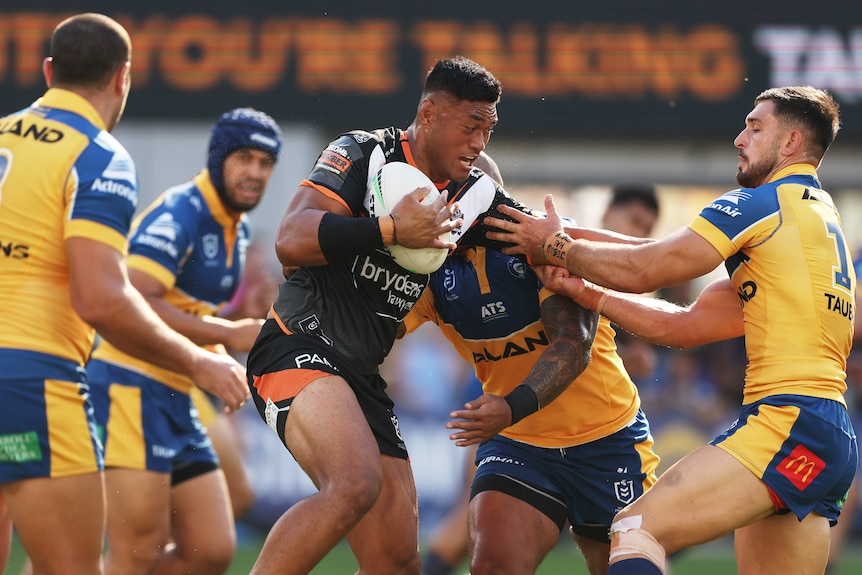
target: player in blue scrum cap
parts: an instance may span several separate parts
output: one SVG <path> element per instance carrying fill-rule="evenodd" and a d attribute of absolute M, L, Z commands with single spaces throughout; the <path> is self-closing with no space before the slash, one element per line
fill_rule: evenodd
<path fill-rule="evenodd" d="M 233 519 L 250 505 L 253 497 L 235 451 L 224 450 L 220 432 L 231 426 L 189 378 L 137 360 L 104 341 L 95 351 L 87 366 L 97 423 L 104 433 L 108 501 L 106 573 L 145 574 L 159 566 L 160 572 L 223 573 L 229 566 L 237 543 Z M 237 291 L 243 272 L 251 231 L 247 213 L 261 201 L 283 144 L 280 128 L 268 114 L 249 108 L 239 108 L 223 114 L 212 127 L 206 168 L 189 181 L 168 189 L 136 219 L 129 242 L 129 279 L 167 324 L 202 347 L 248 352 L 259 332 L 263 318 L 224 319 L 219 314 Z"/>
<path fill-rule="evenodd" d="M 207 168 L 213 185 L 223 200 L 225 195 L 223 168 L 225 160 L 232 153 L 240 149 L 251 149 L 263 151 L 271 155 L 274 161 L 278 158 L 282 144 L 282 132 L 272 117 L 263 112 L 250 108 L 238 108 L 223 114 L 212 127 L 209 145 Z"/>

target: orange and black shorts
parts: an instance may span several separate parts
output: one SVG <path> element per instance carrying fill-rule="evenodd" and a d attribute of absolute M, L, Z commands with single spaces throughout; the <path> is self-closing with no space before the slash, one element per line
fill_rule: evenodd
<path fill-rule="evenodd" d="M 303 334 L 285 333 L 274 319 L 266 321 L 248 357 L 247 374 L 251 395 L 262 418 L 277 434 L 284 444 L 284 428 L 292 401 L 304 387 L 319 378 L 333 375 L 344 379 L 352 389 L 378 444 L 381 454 L 408 460 L 408 453 L 400 432 L 393 408 L 394 404 L 386 392 L 386 383 L 379 374 L 368 375 L 357 371 L 345 356 L 319 338 Z"/>

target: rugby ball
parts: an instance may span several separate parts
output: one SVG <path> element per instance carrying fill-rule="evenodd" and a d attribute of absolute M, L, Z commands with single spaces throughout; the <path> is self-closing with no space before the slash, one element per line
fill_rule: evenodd
<path fill-rule="evenodd" d="M 369 211 L 372 216 L 377 217 L 388 215 L 393 207 L 406 195 L 419 188 L 426 188 L 432 190 L 422 199 L 421 204 L 430 204 L 438 198 L 439 192 L 433 182 L 420 170 L 409 164 L 402 162 L 389 162 L 379 169 L 371 181 Z M 408 248 L 398 245 L 390 245 L 385 247 L 399 266 L 411 272 L 426 274 L 436 271 L 443 263 L 448 254 L 448 248 Z M 449 233 L 437 237 L 444 241 L 449 241 Z M 396 237 L 398 232 L 398 226 L 396 222 Z"/>

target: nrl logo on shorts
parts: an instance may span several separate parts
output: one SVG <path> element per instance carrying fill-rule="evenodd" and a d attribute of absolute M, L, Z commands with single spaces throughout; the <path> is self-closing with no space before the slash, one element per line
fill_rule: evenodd
<path fill-rule="evenodd" d="M 617 499 L 624 504 L 628 504 L 632 502 L 635 496 L 634 491 L 634 485 L 632 480 L 623 480 L 614 482 L 614 491 Z"/>

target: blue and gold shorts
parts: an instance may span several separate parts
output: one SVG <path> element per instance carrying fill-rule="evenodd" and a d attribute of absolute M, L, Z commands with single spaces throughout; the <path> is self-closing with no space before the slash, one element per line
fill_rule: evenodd
<path fill-rule="evenodd" d="M 140 373 L 101 360 L 91 360 L 86 367 L 91 384 L 95 416 L 105 447 L 105 467 L 120 468 L 168 473 L 190 465 L 202 470 L 210 470 L 218 467 L 218 458 L 199 418 L 191 397 Z"/>
<path fill-rule="evenodd" d="M 0 404 L 0 483 L 39 477 L 61 477 L 98 472 L 103 469 L 102 451 L 98 438 L 85 370 L 77 363 L 54 356 L 25 350 L 0 349 L 0 387 L 4 397 Z"/>
<path fill-rule="evenodd" d="M 846 408 L 836 401 L 795 395 L 778 395 L 744 406 L 739 418 L 727 431 L 710 442 L 731 454 L 767 485 L 777 514 L 793 512 L 800 520 L 813 511 L 835 523 L 857 467 L 858 457 L 856 436 Z"/>
<path fill-rule="evenodd" d="M 477 470 L 474 480 L 471 497 L 483 491 L 501 491 L 526 502 L 549 517 L 561 530 L 567 518 L 576 534 L 607 543 L 610 525 L 616 513 L 639 497 L 655 483 L 659 458 L 653 451 L 653 442 L 646 416 L 640 410 L 633 421 L 623 429 L 605 437 L 580 445 L 564 448 L 548 448 L 529 445 L 499 435 L 479 445 L 476 457 Z"/>

